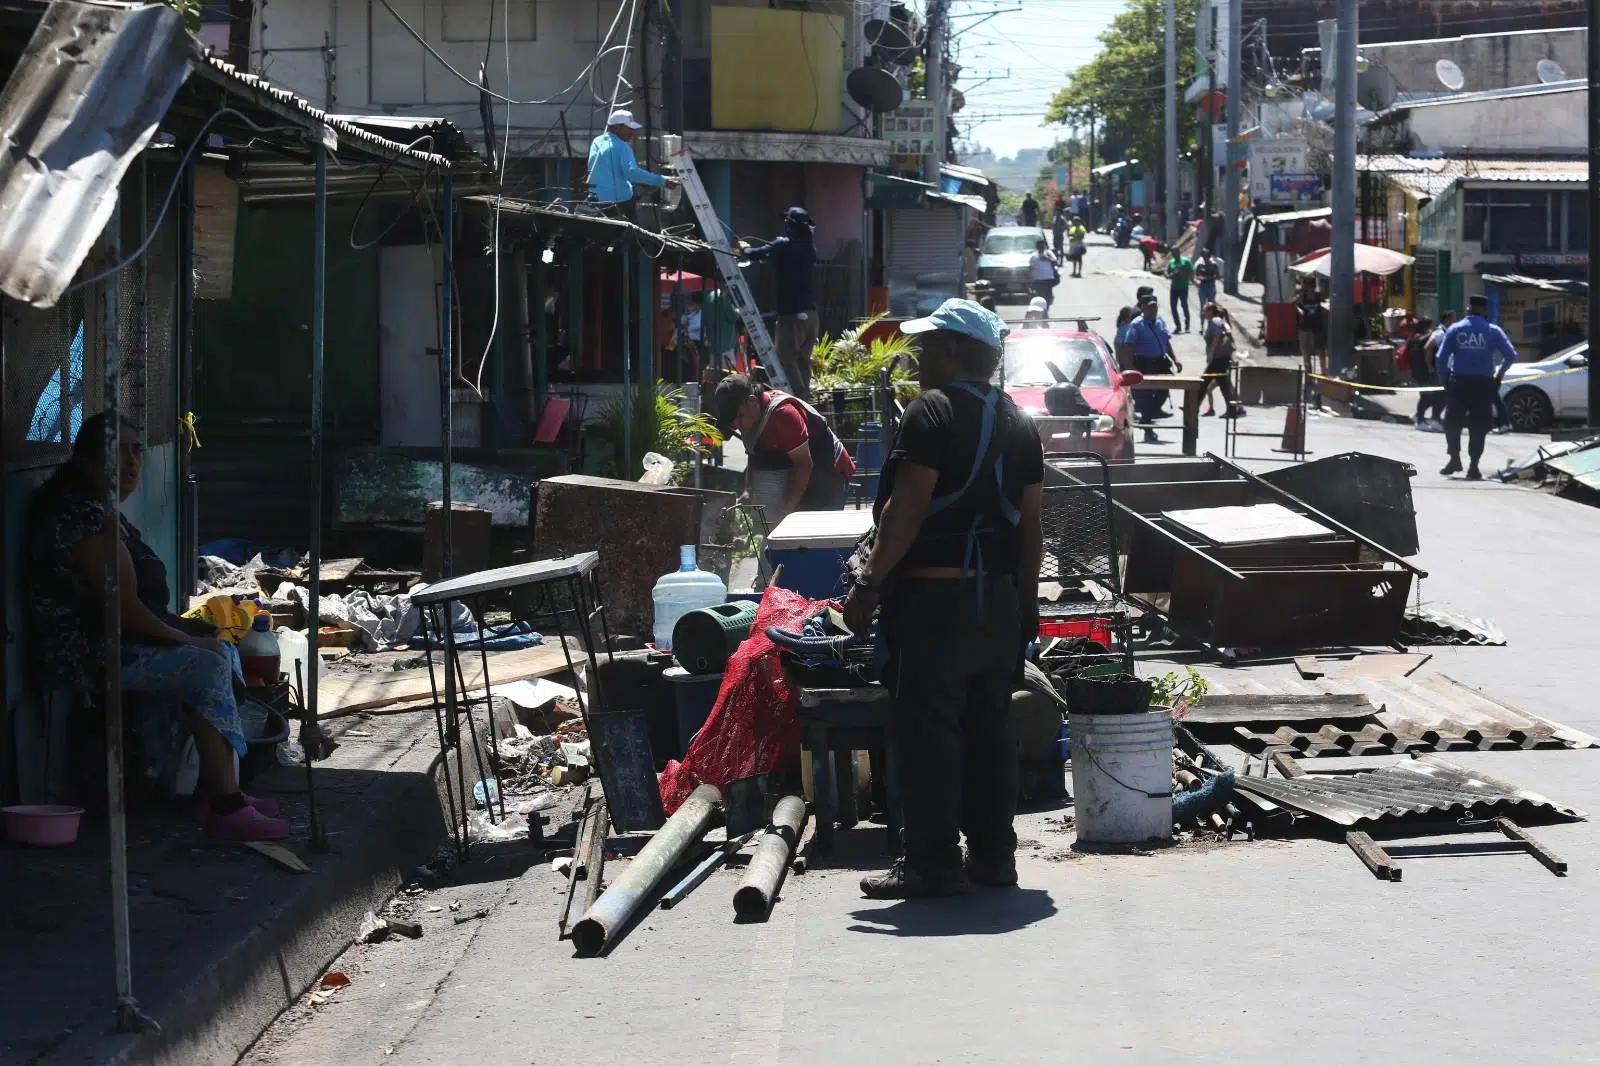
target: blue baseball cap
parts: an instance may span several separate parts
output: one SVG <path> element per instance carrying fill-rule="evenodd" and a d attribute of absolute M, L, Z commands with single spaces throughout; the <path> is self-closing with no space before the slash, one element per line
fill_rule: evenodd
<path fill-rule="evenodd" d="M 941 330 L 945 330 L 965 335 L 981 342 L 995 350 L 1001 350 L 1005 336 L 1010 332 L 1010 327 L 996 314 L 971 300 L 960 298 L 949 298 L 929 316 L 902 322 L 899 329 L 903 334 L 916 335 Z"/>

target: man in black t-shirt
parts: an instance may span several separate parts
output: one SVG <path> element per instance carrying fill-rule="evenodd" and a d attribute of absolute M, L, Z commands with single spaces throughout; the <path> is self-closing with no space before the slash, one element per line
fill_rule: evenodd
<path fill-rule="evenodd" d="M 875 545 L 845 603 L 845 619 L 854 633 L 866 633 L 881 597 L 880 631 L 890 652 L 884 682 L 893 692 L 892 728 L 904 795 L 904 856 L 887 874 L 863 879 L 862 892 L 873 899 L 958 895 L 968 884 L 1015 885 L 1016 748 L 1007 738 L 1010 698 L 1026 644 L 1037 636 L 1043 454 L 1038 433 L 1030 418 L 989 382 L 999 361 L 1006 328 L 997 316 L 972 301 L 952 298 L 927 318 L 903 323 L 901 331 L 919 336 L 919 376 L 924 392 L 907 409 L 879 481 Z M 969 845 L 964 863 L 959 843 L 962 831 Z"/>

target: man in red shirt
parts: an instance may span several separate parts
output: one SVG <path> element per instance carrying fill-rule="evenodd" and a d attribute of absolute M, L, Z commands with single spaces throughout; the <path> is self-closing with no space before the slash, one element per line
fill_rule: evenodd
<path fill-rule="evenodd" d="M 747 453 L 747 493 L 753 502 L 767 507 L 767 520 L 772 527 L 795 510 L 838 510 L 844 507 L 847 481 L 857 470 L 854 461 L 822 416 L 803 400 L 763 385 L 753 385 L 745 375 L 731 375 L 718 384 L 713 403 L 723 434 L 738 432 Z M 784 488 L 769 493 L 762 491 L 762 485 L 775 485 L 781 481 Z"/>

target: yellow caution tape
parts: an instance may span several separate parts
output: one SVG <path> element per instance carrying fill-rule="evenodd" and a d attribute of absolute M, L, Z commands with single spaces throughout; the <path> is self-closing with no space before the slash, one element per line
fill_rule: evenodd
<path fill-rule="evenodd" d="M 1325 382 L 1353 389 L 1379 391 L 1389 393 L 1427 393 L 1443 391 L 1445 386 L 1441 385 L 1427 386 L 1401 386 L 1375 385 L 1315 374 L 1306 374 L 1309 379 L 1321 382 Z M 1549 371 L 1537 375 L 1520 377 L 1513 382 L 1517 385 L 1550 377 L 1587 371 L 1587 366 Z"/>

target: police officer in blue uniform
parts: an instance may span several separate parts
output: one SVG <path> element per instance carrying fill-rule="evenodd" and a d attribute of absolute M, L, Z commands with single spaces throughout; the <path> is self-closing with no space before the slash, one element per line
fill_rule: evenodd
<path fill-rule="evenodd" d="M 1467 480 L 1481 480 L 1480 461 L 1487 436 L 1494 422 L 1496 399 L 1506 370 L 1516 361 L 1516 351 L 1505 332 L 1487 318 L 1488 304 L 1485 296 L 1470 296 L 1468 315 L 1448 328 L 1436 356 L 1438 373 L 1446 391 L 1445 433 L 1449 459 L 1440 474 L 1447 477 L 1461 471 L 1460 442 L 1462 427 L 1466 427 L 1468 435 L 1468 464 L 1465 475 Z M 1496 355 L 1502 357 L 1497 367 Z"/>

